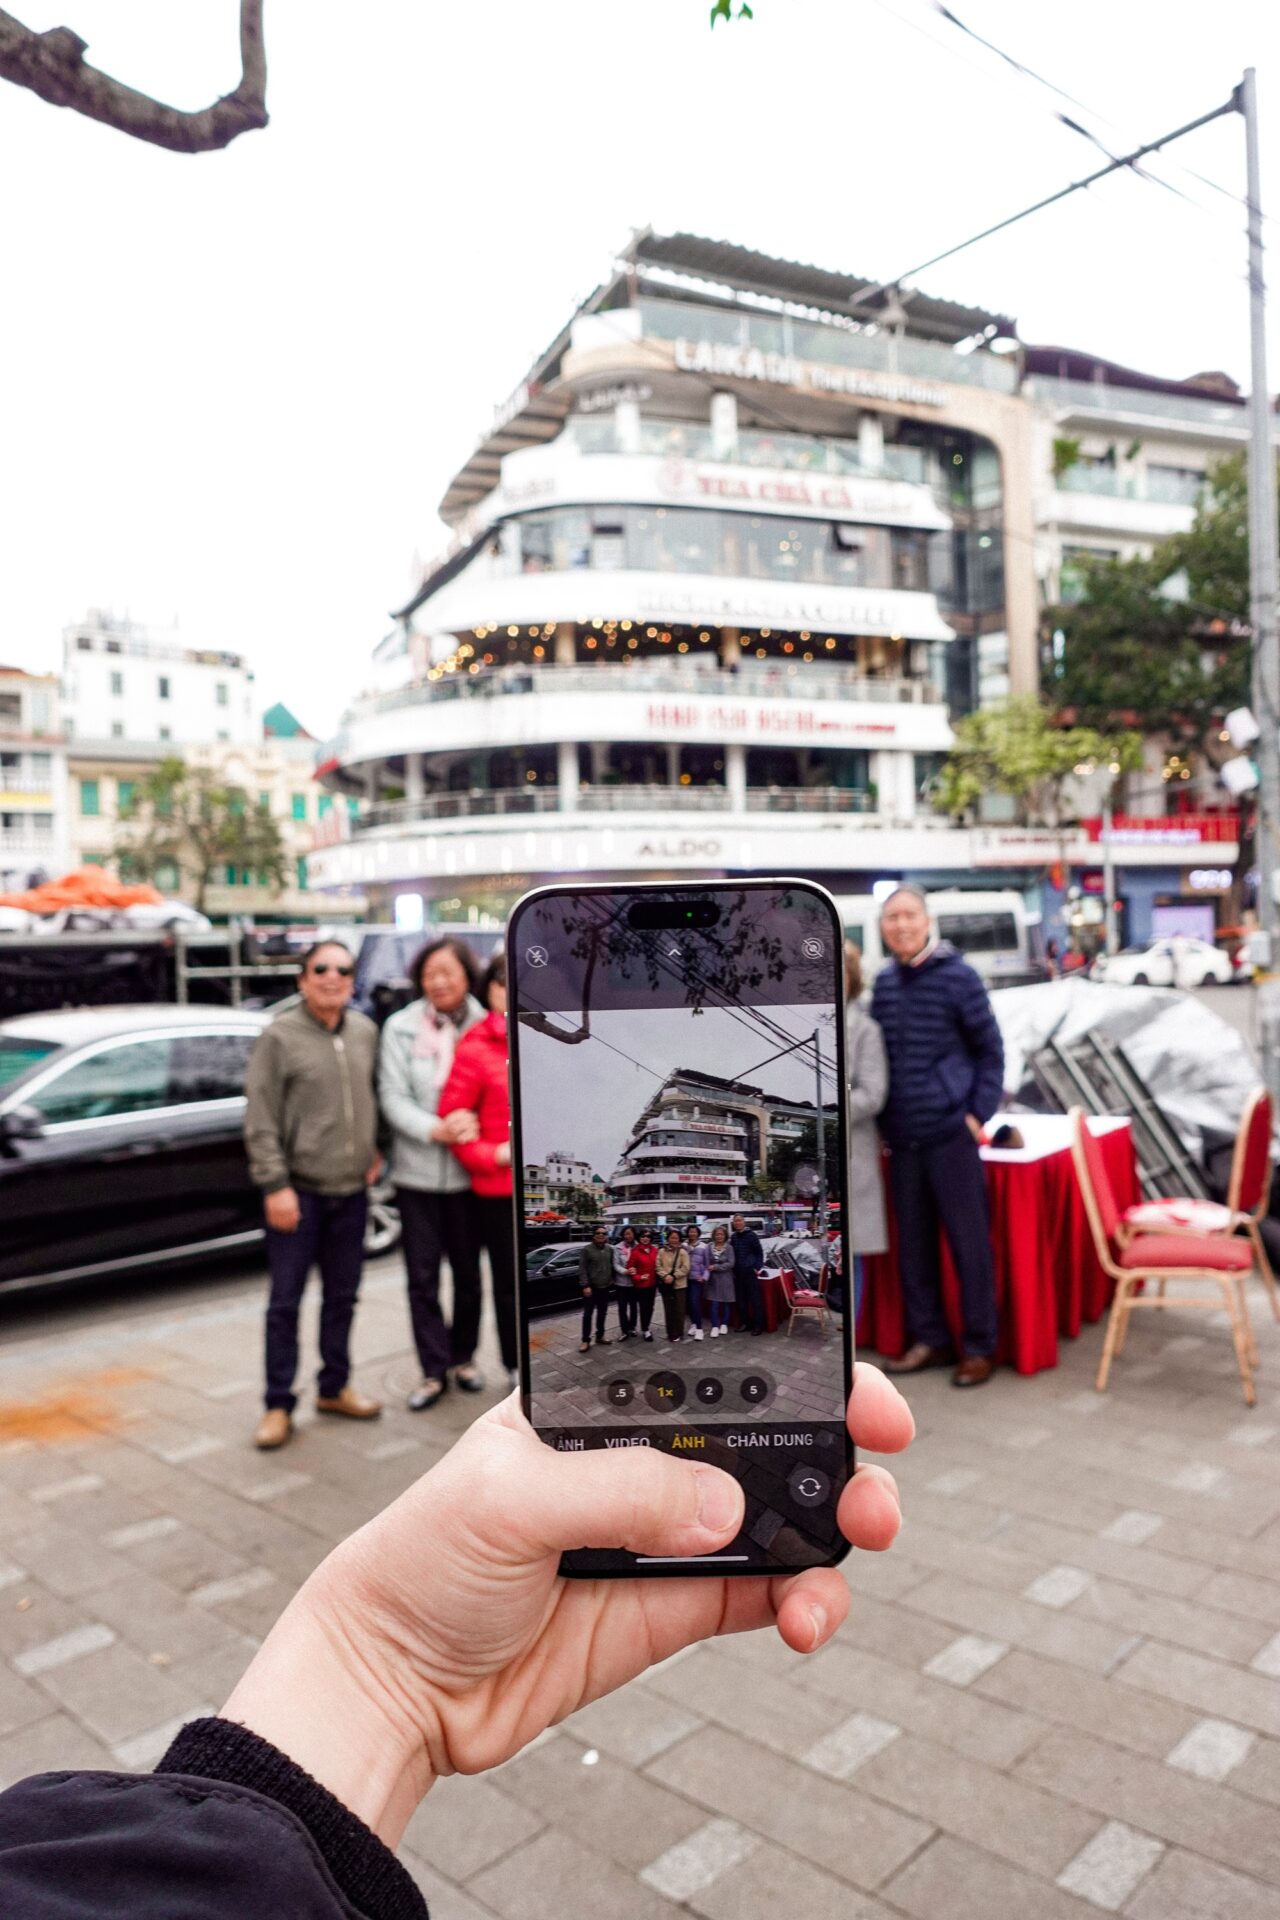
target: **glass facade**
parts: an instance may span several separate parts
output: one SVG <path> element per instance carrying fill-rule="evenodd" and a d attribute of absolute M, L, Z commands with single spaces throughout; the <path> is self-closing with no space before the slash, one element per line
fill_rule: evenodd
<path fill-rule="evenodd" d="M 864 588 L 927 591 L 949 603 L 953 590 L 952 538 L 949 533 L 687 508 L 614 506 L 558 509 L 507 523 L 517 536 L 503 542 L 506 564 L 526 572 L 621 569 L 672 574 L 716 576 Z"/>

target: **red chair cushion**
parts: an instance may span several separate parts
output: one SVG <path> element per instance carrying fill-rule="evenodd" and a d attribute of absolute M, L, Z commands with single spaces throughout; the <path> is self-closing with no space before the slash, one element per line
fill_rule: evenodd
<path fill-rule="evenodd" d="M 1263 1093 L 1254 1102 L 1247 1118 L 1247 1128 L 1240 1188 L 1239 1207 L 1243 1212 L 1254 1212 L 1261 1202 L 1269 1169 L 1272 1126 L 1272 1110 L 1270 1098 Z"/>
<path fill-rule="evenodd" d="M 1111 1243 L 1115 1240 L 1120 1222 L 1120 1210 L 1111 1185 L 1101 1144 L 1089 1127 L 1087 1117 L 1082 1116 L 1079 1122 L 1083 1154 L 1106 1239 Z"/>
<path fill-rule="evenodd" d="M 1119 1252 L 1119 1261 L 1122 1267 L 1149 1270 L 1178 1268 L 1203 1272 L 1211 1270 L 1245 1271 L 1252 1265 L 1252 1250 L 1245 1240 L 1222 1235 L 1204 1236 L 1185 1234 L 1143 1233 Z"/>
<path fill-rule="evenodd" d="M 819 1291 L 806 1288 L 797 1288 L 792 1291 L 795 1305 L 802 1305 L 825 1304 L 825 1295 Z"/>

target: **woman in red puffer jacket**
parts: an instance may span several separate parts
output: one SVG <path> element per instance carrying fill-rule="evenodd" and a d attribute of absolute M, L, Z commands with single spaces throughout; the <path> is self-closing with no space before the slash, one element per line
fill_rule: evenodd
<path fill-rule="evenodd" d="M 515 1262 L 508 1083 L 507 991 L 505 957 L 500 951 L 490 962 L 481 981 L 481 997 L 490 1011 L 460 1039 L 437 1110 L 441 1119 L 459 1108 L 476 1114 L 480 1136 L 472 1142 L 453 1142 L 453 1151 L 470 1176 L 480 1221 L 481 1240 L 488 1252 L 494 1308 L 503 1360 L 513 1387 L 519 1382 L 514 1287 Z"/>

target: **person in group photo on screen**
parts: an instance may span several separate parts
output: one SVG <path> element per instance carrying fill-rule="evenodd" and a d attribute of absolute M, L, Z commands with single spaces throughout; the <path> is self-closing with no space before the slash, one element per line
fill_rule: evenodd
<path fill-rule="evenodd" d="M 253 1438 L 261 1450 L 277 1449 L 292 1437 L 300 1305 L 313 1267 L 321 1276 L 320 1352 L 316 1407 L 320 1412 L 364 1420 L 380 1414 L 381 1404 L 350 1386 L 349 1342 L 363 1266 L 368 1189 L 381 1171 L 374 1078 L 378 1039 L 375 1024 L 351 1006 L 355 960 L 346 945 L 333 940 L 316 943 L 301 957 L 298 1004 L 275 1017 L 254 1043 L 247 1070 L 244 1136 L 251 1180 L 263 1195 L 270 1286 L 265 1329 L 265 1410 Z"/>
<path fill-rule="evenodd" d="M 628 1267 L 635 1296 L 640 1330 L 644 1340 L 651 1342 L 653 1338 L 651 1327 L 655 1304 L 657 1251 L 649 1229 L 643 1227 L 638 1233 L 635 1246 L 631 1249 L 628 1259 Z"/>
<path fill-rule="evenodd" d="M 848 1239 L 853 1258 L 853 1312 L 855 1319 L 862 1302 L 866 1256 L 885 1253 L 889 1247 L 882 1163 L 882 1142 L 875 1120 L 885 1105 L 890 1080 L 883 1031 L 861 1002 L 863 987 L 861 952 L 851 940 L 844 947 L 846 1006 L 846 1066 L 848 1085 Z"/>
<path fill-rule="evenodd" d="M 686 1230 L 685 1241 L 690 1263 L 689 1270 L 687 1304 L 692 1339 L 700 1342 L 704 1337 L 704 1291 L 710 1271 L 710 1249 L 708 1243 L 703 1240 L 700 1227 L 692 1223 Z"/>
<path fill-rule="evenodd" d="M 605 1328 L 613 1277 L 613 1249 L 608 1245 L 607 1228 L 602 1224 L 596 1224 L 589 1241 L 581 1248 L 579 1256 L 579 1283 L 583 1299 L 583 1309 L 580 1352 L 588 1352 L 591 1346 L 593 1321 L 595 1344 L 602 1346 L 610 1344 Z"/>
<path fill-rule="evenodd" d="M 151 1773 L 60 1770 L 19 1780 L 0 1796 L 0 1914 L 26 1920 L 332 1920 L 426 1920 L 426 1903 L 396 1849 L 417 1806 L 441 1777 L 494 1770 L 570 1715 L 706 1638 L 761 1630 L 776 1633 L 792 1653 L 810 1655 L 829 1642 L 850 1610 L 845 1568 L 815 1567 L 792 1575 L 664 1580 L 564 1580 L 560 1555 L 585 1544 L 648 1556 L 715 1556 L 741 1532 L 746 1507 L 740 1483 L 716 1467 L 645 1447 L 563 1453 L 545 1445 L 510 1398 L 477 1420 L 439 1463 L 323 1561 L 284 1610 L 218 1713 L 186 1724 Z M 861 1458 L 835 1512 L 840 1533 L 863 1553 L 889 1549 L 902 1523 L 893 1474 Z M 915 1431 L 908 1405 L 879 1371 L 860 1363 L 845 1413 L 858 1452 L 900 1453 Z M 451 1791 L 443 1824 L 485 1821 L 485 1786 Z M 602 1908 L 583 1881 L 583 1895 L 536 1907 L 572 1920 Z"/>
<path fill-rule="evenodd" d="M 904 884 L 887 897 L 881 911 L 881 935 L 890 958 L 876 976 L 870 1012 L 884 1034 L 890 1089 L 878 1122 L 891 1151 L 890 1181 L 898 1233 L 898 1258 L 908 1346 L 901 1358 L 886 1363 L 886 1371 L 903 1374 L 953 1364 L 952 1383 L 961 1389 L 982 1386 L 994 1371 L 998 1337 L 994 1267 L 990 1240 L 986 1183 L 979 1148 L 983 1125 L 998 1108 L 1003 1084 L 1003 1043 L 983 979 L 932 928 L 925 894 Z M 939 1252 L 939 1226 L 949 1244 L 960 1285 L 963 1351 L 957 1356 L 943 1309 Z"/>
<path fill-rule="evenodd" d="M 383 1027 L 379 1068 L 379 1094 L 384 1122 L 390 1137 L 390 1166 L 401 1220 L 410 1319 L 421 1379 L 407 1400 L 410 1411 L 423 1411 L 438 1402 L 451 1378 L 467 1392 L 484 1385 L 474 1364 L 480 1317 L 480 1284 L 477 1212 L 467 1175 L 453 1154 L 453 1145 L 476 1140 L 480 1128 L 475 1114 L 463 1108 L 443 1117 L 438 1106 L 460 1039 L 485 1016 L 477 995 L 478 967 L 465 944 L 445 937 L 427 943 L 411 963 L 410 976 L 417 997 L 389 1018 Z M 447 1257 L 453 1288 L 452 1325 L 447 1327 L 439 1298 L 441 1263 Z"/>
<path fill-rule="evenodd" d="M 712 1231 L 708 1260 L 708 1276 L 705 1291 L 710 1320 L 710 1338 L 727 1336 L 729 1316 L 736 1302 L 735 1255 L 726 1226 L 718 1223 Z"/>
<path fill-rule="evenodd" d="M 630 1268 L 631 1253 L 636 1244 L 635 1230 L 629 1225 L 624 1227 L 612 1250 L 613 1281 L 617 1306 L 620 1342 L 630 1339 L 637 1331 L 638 1315 L 637 1296 Z"/>
<path fill-rule="evenodd" d="M 666 1337 L 670 1343 L 680 1343 L 684 1337 L 686 1298 L 690 1268 L 690 1257 L 679 1229 L 673 1226 L 668 1231 L 655 1263 L 655 1275 L 662 1299 Z"/>
<path fill-rule="evenodd" d="M 765 1332 L 760 1276 L 764 1261 L 763 1247 L 758 1234 L 747 1226 L 744 1215 L 733 1215 L 730 1242 L 734 1257 L 736 1300 L 740 1326 L 754 1335 Z"/>
<path fill-rule="evenodd" d="M 480 1242 L 488 1254 L 493 1304 L 503 1365 L 512 1388 L 518 1384 L 518 1349 L 515 1302 L 515 1259 L 510 1109 L 508 1083 L 509 1046 L 505 955 L 500 951 L 491 958 L 479 984 L 487 1013 L 460 1041 L 440 1101 L 440 1116 L 445 1119 L 460 1111 L 475 1115 L 479 1131 L 473 1139 L 455 1141 L 452 1150 L 469 1176 L 475 1200 Z"/>

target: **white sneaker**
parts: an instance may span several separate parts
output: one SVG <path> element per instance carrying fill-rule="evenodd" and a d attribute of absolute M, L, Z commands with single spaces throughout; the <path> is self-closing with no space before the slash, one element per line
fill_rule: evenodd
<path fill-rule="evenodd" d="M 720 1335 L 722 1331 L 721 1327 L 717 1325 L 713 1325 L 710 1331 L 710 1337 L 714 1339 Z"/>
<path fill-rule="evenodd" d="M 693 1330 L 692 1337 L 695 1341 L 702 1341 L 704 1336 L 703 1328 L 699 1327 Z"/>

